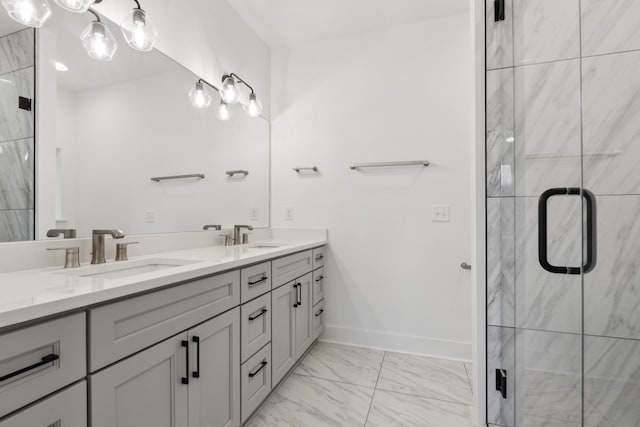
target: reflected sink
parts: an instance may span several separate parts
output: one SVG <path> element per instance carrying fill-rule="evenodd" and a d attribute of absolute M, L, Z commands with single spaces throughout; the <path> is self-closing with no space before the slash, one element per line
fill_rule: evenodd
<path fill-rule="evenodd" d="M 147 259 L 143 260 L 138 260 L 87 266 L 72 270 L 66 270 L 60 274 L 70 275 L 80 277 L 107 279 L 119 279 L 166 270 L 200 262 L 201 261 L 160 259 Z"/>

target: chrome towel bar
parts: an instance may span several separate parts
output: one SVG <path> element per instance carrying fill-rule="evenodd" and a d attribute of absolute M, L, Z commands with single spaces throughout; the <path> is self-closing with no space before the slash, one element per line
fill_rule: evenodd
<path fill-rule="evenodd" d="M 230 177 L 232 177 L 236 175 L 242 175 L 247 176 L 249 173 L 249 171 L 243 170 L 235 170 L 231 171 L 227 171 L 226 174 L 227 175 Z"/>
<path fill-rule="evenodd" d="M 185 175 L 166 176 L 160 177 L 152 177 L 151 180 L 152 181 L 158 182 L 167 180 L 171 180 L 184 179 L 193 178 L 204 179 L 206 175 L 202 174 L 189 174 Z"/>
<path fill-rule="evenodd" d="M 426 167 L 430 165 L 429 161 L 425 160 L 420 160 L 418 161 L 408 161 L 386 162 L 362 163 L 356 163 L 351 165 L 349 168 L 353 170 L 366 168 L 387 167 L 394 167 L 417 166 L 421 166 Z"/>

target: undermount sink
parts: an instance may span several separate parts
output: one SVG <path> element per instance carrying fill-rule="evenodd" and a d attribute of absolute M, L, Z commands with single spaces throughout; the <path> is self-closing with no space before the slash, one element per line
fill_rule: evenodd
<path fill-rule="evenodd" d="M 79 268 L 71 270 L 67 269 L 62 274 L 80 277 L 98 278 L 105 279 L 120 279 L 145 274 L 162 271 L 187 265 L 199 262 L 197 261 L 162 259 L 147 259 L 145 260 L 140 260 L 94 265 Z"/>
<path fill-rule="evenodd" d="M 264 243 L 266 244 L 258 244 L 252 245 L 248 248 L 253 249 L 270 249 L 279 248 L 283 245 L 275 243 L 274 244 L 270 244 Z"/>

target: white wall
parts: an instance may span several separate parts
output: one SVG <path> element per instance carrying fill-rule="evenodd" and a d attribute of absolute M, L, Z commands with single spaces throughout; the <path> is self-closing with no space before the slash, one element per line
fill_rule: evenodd
<path fill-rule="evenodd" d="M 471 261 L 470 226 L 470 144 L 472 129 L 472 56 L 468 15 L 464 14 L 359 34 L 351 37 L 321 41 L 274 52 L 272 70 L 272 221 L 274 226 L 328 226 L 331 251 L 326 265 L 328 303 L 326 339 L 425 354 L 471 359 L 470 273 L 459 268 L 462 261 Z M 350 162 L 411 160 L 430 159 L 431 167 L 358 172 L 348 169 Z M 451 223 L 431 223 L 432 205 L 451 204 Z M 291 167 L 317 165 L 321 173 L 317 176 L 297 176 Z M 294 221 L 285 221 L 285 208 L 294 207 Z"/>

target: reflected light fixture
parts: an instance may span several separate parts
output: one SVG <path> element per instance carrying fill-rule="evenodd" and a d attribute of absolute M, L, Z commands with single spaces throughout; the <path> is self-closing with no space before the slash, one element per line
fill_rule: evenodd
<path fill-rule="evenodd" d="M 240 91 L 234 74 L 233 73 L 229 75 L 224 75 L 222 79 L 222 85 L 219 92 L 223 100 L 228 104 L 234 104 L 240 101 Z"/>
<path fill-rule="evenodd" d="M 204 109 L 209 107 L 212 101 L 212 97 L 211 95 L 205 86 L 205 83 L 201 78 L 190 91 L 189 96 L 191 102 L 194 107 L 200 109 Z"/>
<path fill-rule="evenodd" d="M 216 116 L 219 120 L 223 121 L 227 121 L 231 119 L 232 115 L 232 113 L 229 105 L 223 100 L 221 100 L 216 110 Z"/>
<path fill-rule="evenodd" d="M 89 7 L 95 3 L 95 0 L 54 0 L 57 5 L 68 11 L 76 13 L 86 13 Z"/>
<path fill-rule="evenodd" d="M 26 26 L 37 28 L 41 27 L 48 20 L 52 13 L 51 8 L 47 0 L 0 0 L 2 5 L 10 17 L 17 22 Z"/>
<path fill-rule="evenodd" d="M 82 43 L 89 56 L 97 60 L 106 62 L 111 61 L 118 47 L 117 43 L 113 35 L 109 29 L 101 20 L 98 14 L 91 9 L 87 10 L 96 17 L 96 20 L 89 24 L 82 33 L 81 36 Z"/>
<path fill-rule="evenodd" d="M 249 117 L 255 118 L 259 117 L 263 109 L 262 103 L 258 100 L 256 95 L 252 92 L 249 97 L 249 101 L 242 106 Z"/>
<path fill-rule="evenodd" d="M 134 0 L 137 7 L 133 8 L 130 14 L 124 20 L 121 24 L 121 31 L 128 44 L 134 49 L 145 52 L 153 49 L 158 39 L 158 31 L 146 11 L 141 8 L 138 0 Z"/>
<path fill-rule="evenodd" d="M 58 71 L 65 72 L 69 70 L 69 69 L 64 63 L 57 61 L 55 61 L 54 64 L 55 69 Z"/>

